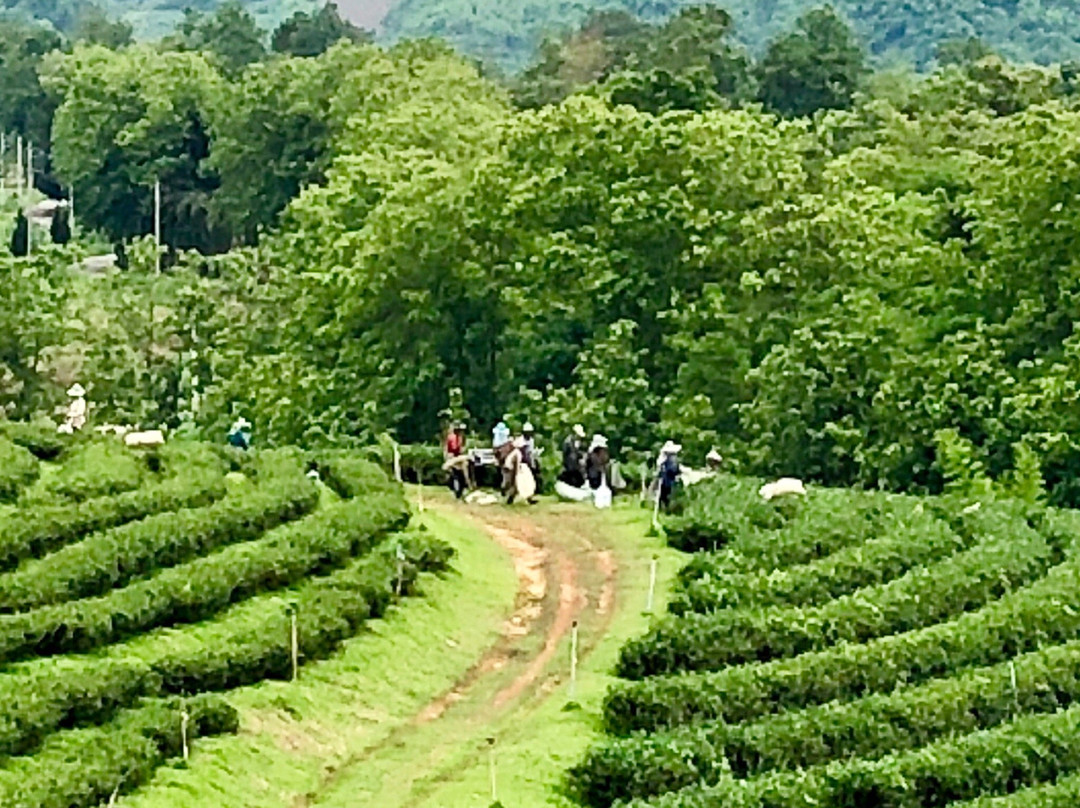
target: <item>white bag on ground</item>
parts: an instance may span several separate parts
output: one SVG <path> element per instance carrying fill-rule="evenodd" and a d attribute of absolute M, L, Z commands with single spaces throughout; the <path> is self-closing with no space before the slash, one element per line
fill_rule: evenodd
<path fill-rule="evenodd" d="M 515 478 L 515 484 L 516 494 L 519 499 L 527 500 L 532 498 L 536 493 L 535 479 L 529 467 L 524 463 L 519 463 Z"/>
<path fill-rule="evenodd" d="M 592 491 L 588 487 L 580 488 L 572 486 L 560 480 L 555 483 L 554 489 L 557 495 L 562 499 L 574 502 L 585 502 L 593 497 Z"/>
<path fill-rule="evenodd" d="M 612 505 L 612 499 L 613 497 L 611 488 L 607 484 L 606 478 L 602 478 L 600 487 L 595 490 L 593 497 L 595 507 L 599 509 L 610 508 Z"/>

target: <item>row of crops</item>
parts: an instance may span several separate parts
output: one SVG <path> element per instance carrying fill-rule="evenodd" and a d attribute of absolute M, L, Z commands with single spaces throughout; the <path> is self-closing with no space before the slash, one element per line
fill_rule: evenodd
<path fill-rule="evenodd" d="M 240 719 L 227 700 L 230 689 L 293 676 L 297 666 L 326 656 L 401 598 L 417 593 L 420 574 L 447 568 L 452 548 L 409 523 L 409 510 L 401 490 L 372 462 L 347 453 L 313 457 L 292 449 L 241 455 L 200 444 L 171 444 L 149 453 L 133 453 L 116 442 L 80 440 L 70 443 L 25 427 L 3 424 L 0 437 L 0 805 L 22 808 L 78 808 L 95 805 L 136 788 L 201 737 L 236 732 Z M 321 483 L 308 477 L 317 468 Z"/>
<path fill-rule="evenodd" d="M 814 488 L 806 498 L 762 502 L 755 481 L 727 477 L 695 493 L 683 514 L 666 524 L 670 543 L 694 554 L 679 576 L 668 614 L 623 648 L 616 671 L 622 680 L 608 693 L 603 712 L 604 736 L 569 773 L 569 790 L 582 805 L 681 808 L 793 808 L 797 806 L 1019 808 L 1073 808 L 1080 800 L 1080 515 L 1007 500 L 977 503 Z"/>

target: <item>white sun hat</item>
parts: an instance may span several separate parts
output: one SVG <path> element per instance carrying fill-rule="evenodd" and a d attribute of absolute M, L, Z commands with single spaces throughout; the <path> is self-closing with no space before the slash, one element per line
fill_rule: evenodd
<path fill-rule="evenodd" d="M 664 455 L 678 454 L 682 449 L 681 445 L 671 440 L 668 440 L 661 449 L 661 454 Z"/>
<path fill-rule="evenodd" d="M 86 396 L 86 391 L 80 384 L 76 383 L 67 391 L 67 396 L 75 398 L 80 398 Z"/>
<path fill-rule="evenodd" d="M 606 437 L 600 434 L 595 434 L 592 439 L 590 451 L 600 448 L 608 449 L 608 441 Z"/>
<path fill-rule="evenodd" d="M 535 428 L 531 422 L 526 422 L 522 428 L 522 433 L 531 433 L 535 432 Z"/>
<path fill-rule="evenodd" d="M 581 424 L 577 424 L 573 426 L 572 432 L 578 437 L 582 439 L 586 437 L 586 432 L 584 428 Z"/>
<path fill-rule="evenodd" d="M 706 458 L 707 462 L 708 461 L 719 463 L 723 460 L 722 456 L 714 447 L 708 454 Z"/>

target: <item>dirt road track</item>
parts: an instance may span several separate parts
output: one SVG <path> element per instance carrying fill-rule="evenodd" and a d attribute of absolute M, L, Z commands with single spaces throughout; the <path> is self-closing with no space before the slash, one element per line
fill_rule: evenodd
<path fill-rule="evenodd" d="M 603 634 L 616 607 L 618 567 L 611 549 L 595 546 L 587 537 L 589 519 L 573 512 L 534 511 L 523 508 L 511 510 L 491 507 L 466 509 L 470 517 L 482 524 L 494 543 L 511 557 L 518 580 L 518 589 L 512 613 L 505 619 L 500 638 L 464 671 L 455 685 L 420 709 L 412 719 L 379 743 L 360 752 L 326 774 L 318 789 L 295 799 L 294 808 L 315 806 L 352 772 L 389 748 L 416 744 L 417 752 L 409 771 L 395 774 L 399 794 L 402 780 L 408 781 L 406 806 L 418 804 L 443 775 L 437 750 L 427 753 L 425 742 L 439 733 L 425 732 L 424 727 L 439 728 L 439 723 L 453 724 L 453 733 L 474 739 L 484 737 L 490 727 L 509 716 L 522 702 L 547 698 L 565 675 L 566 662 L 558 652 L 577 621 L 589 626 L 579 652 L 584 660 Z M 437 508 L 454 507 L 436 503 Z"/>

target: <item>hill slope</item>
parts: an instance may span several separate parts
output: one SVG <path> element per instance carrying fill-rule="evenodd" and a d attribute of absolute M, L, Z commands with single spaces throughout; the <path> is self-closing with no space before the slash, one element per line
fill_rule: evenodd
<path fill-rule="evenodd" d="M 834 5 L 851 20 L 875 57 L 883 63 L 900 59 L 924 66 L 933 60 L 935 46 L 944 39 L 979 36 L 1013 60 L 1048 63 L 1080 58 L 1080 3 L 1076 0 L 960 0 L 949 4 L 932 0 L 835 0 Z M 389 38 L 443 37 L 472 55 L 498 63 L 505 68 L 518 69 L 525 65 L 544 34 L 578 22 L 593 8 L 621 8 L 653 20 L 699 0 L 519 0 L 514 4 L 499 0 L 398 0 L 385 20 L 385 33 Z M 789 27 L 799 14 L 822 3 L 817 0 L 728 0 L 720 3 L 735 17 L 737 34 L 752 50 L 759 51 L 769 39 Z"/>

